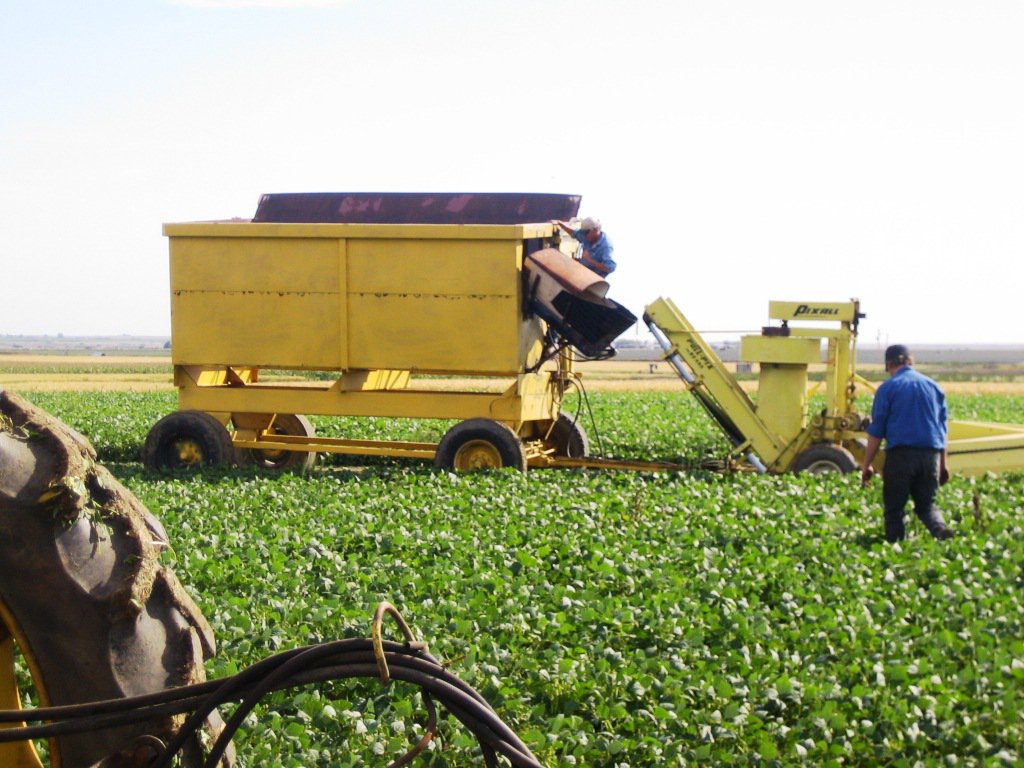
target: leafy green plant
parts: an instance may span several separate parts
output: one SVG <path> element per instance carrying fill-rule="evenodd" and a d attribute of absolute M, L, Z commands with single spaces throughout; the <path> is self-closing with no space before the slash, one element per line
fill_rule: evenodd
<path fill-rule="evenodd" d="M 384 598 L 398 606 L 416 632 L 453 671 L 480 691 L 549 765 L 915 765 L 1015 765 L 1024 759 L 1024 569 L 1024 475 L 952 479 L 939 498 L 958 538 L 936 543 L 914 522 L 909 539 L 896 547 L 883 542 L 879 487 L 863 490 L 855 477 L 547 471 L 452 474 L 412 461 L 325 463 L 308 475 L 269 477 L 249 468 L 164 477 L 141 470 L 134 453 L 150 425 L 173 405 L 163 395 L 111 396 L 48 394 L 34 399 L 91 437 L 108 465 L 164 523 L 174 546 L 168 558 L 214 627 L 221 648 L 208 671 L 219 677 L 284 648 L 341 637 L 367 636 L 373 607 Z M 385 765 L 418 738 L 424 714 L 414 690 L 344 682 L 276 694 L 265 701 L 236 742 L 245 765 Z M 687 394 L 596 394 L 590 399 L 606 455 L 670 459 L 708 456 L 724 445 Z M 353 437 L 397 437 L 444 424 L 317 419 L 317 429 Z M 421 765 L 471 765 L 476 743 L 452 720 Z M 954 412 L 1004 413 L 997 396 L 949 399 Z M 120 435 L 103 424 L 105 410 L 118 414 Z"/>

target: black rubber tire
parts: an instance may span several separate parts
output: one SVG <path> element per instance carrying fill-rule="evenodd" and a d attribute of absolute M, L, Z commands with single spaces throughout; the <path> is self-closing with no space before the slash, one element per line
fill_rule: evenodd
<path fill-rule="evenodd" d="M 436 467 L 451 470 L 491 469 L 512 468 L 525 473 L 527 466 L 525 448 L 521 439 L 511 428 L 500 422 L 484 418 L 476 418 L 460 422 L 446 432 L 438 446 L 434 461 Z"/>
<path fill-rule="evenodd" d="M 561 412 L 552 429 L 548 439 L 555 449 L 556 456 L 572 458 L 584 458 L 590 455 L 589 441 L 586 433 L 581 424 L 566 413 Z"/>
<path fill-rule="evenodd" d="M 791 468 L 792 472 L 806 472 L 810 474 L 823 474 L 827 473 L 850 474 L 858 469 L 857 463 L 851 452 L 841 446 L 827 443 L 819 443 L 812 446 L 796 457 Z"/>
<path fill-rule="evenodd" d="M 30 671 L 41 705 L 69 705 L 145 694 L 205 680 L 204 660 L 214 654 L 213 631 L 172 572 L 159 564 L 159 553 L 168 546 L 163 526 L 97 460 L 92 445 L 57 420 L 19 398 L 0 392 L 0 465 L 9 469 L 0 488 L 0 637 L 12 634 Z M 172 717 L 156 717 L 145 722 L 56 737 L 49 742 L 52 768 L 80 768 L 126 750 L 132 754 L 136 738 L 153 736 L 166 742 L 179 726 Z M 201 766 L 201 747 L 191 744 L 182 765 Z M 222 724 L 217 716 L 208 725 L 217 732 Z M 17 462 L 4 462 L 15 454 Z"/>
<path fill-rule="evenodd" d="M 201 466 L 217 466 L 232 463 L 234 454 L 231 437 L 224 425 L 208 413 L 192 410 L 182 410 L 169 414 L 158 421 L 149 431 L 142 450 L 143 464 L 150 469 L 166 469 L 197 468 Z"/>
<path fill-rule="evenodd" d="M 284 472 L 288 471 L 303 473 L 313 468 L 318 457 L 315 451 L 280 451 L 245 449 L 237 449 L 235 453 L 235 460 L 240 465 L 252 465 L 269 472 Z M 276 414 L 273 419 L 272 430 L 275 434 L 292 436 L 315 437 L 315 429 L 307 417 L 297 414 Z"/>

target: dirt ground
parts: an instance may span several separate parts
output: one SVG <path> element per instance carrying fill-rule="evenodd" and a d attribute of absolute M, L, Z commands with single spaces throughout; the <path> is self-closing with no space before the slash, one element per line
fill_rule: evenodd
<path fill-rule="evenodd" d="M 168 357 L 138 356 L 2 355 L 0 359 L 0 388 L 30 391 L 173 391 L 170 361 Z M 611 360 L 580 363 L 577 368 L 588 391 L 670 391 L 682 389 L 683 385 L 670 366 L 663 362 L 625 361 Z M 1024 380 L 1000 379 L 981 381 L 942 381 L 940 376 L 939 381 L 948 393 L 983 393 L 1024 395 Z M 508 379 L 460 378 L 417 378 L 417 387 L 446 390 L 465 389 L 500 391 L 508 386 Z M 756 380 L 741 381 L 741 386 L 748 391 L 756 391 Z M 868 365 L 860 367 L 862 372 L 880 368 Z"/>

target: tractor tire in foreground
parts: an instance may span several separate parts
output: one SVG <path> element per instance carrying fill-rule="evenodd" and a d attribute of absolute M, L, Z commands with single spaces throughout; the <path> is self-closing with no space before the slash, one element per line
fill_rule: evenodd
<path fill-rule="evenodd" d="M 175 576 L 157 561 L 167 543 L 166 535 L 158 521 L 101 465 L 87 440 L 54 418 L 12 394 L 0 391 L 0 663 L 0 702 L 17 702 L 19 694 L 11 660 L 12 643 L 16 643 L 29 671 L 40 706 L 70 705 L 151 693 L 204 680 L 203 660 L 215 652 L 211 628 Z M 54 737 L 48 744 L 53 768 L 83 768 L 120 753 L 138 759 L 152 736 L 166 743 L 180 725 L 179 717 L 157 716 L 143 722 Z M 33 746 L 25 741 L 0 745 L 0 766 L 40 766 Z M 192 743 L 181 764 L 190 767 L 201 765 L 201 746 Z M 214 733 L 221 727 L 219 718 L 211 718 L 208 727 Z"/>

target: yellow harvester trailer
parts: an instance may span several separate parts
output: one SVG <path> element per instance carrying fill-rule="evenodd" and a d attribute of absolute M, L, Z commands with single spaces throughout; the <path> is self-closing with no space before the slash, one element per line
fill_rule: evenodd
<path fill-rule="evenodd" d="M 579 457 L 587 454 L 586 435 L 578 424 L 560 411 L 562 396 L 572 377 L 572 347 L 600 355 L 637 318 L 604 296 L 608 285 L 557 249 L 560 240 L 550 219 L 574 216 L 578 197 L 497 195 L 265 196 L 255 219 L 164 225 L 170 244 L 172 359 L 181 408 L 152 427 L 142 454 L 149 467 L 240 460 L 275 469 L 307 466 L 319 452 L 430 458 L 449 468 L 519 466 L 554 456 Z M 451 419 L 459 421 L 438 444 L 317 438 L 306 414 Z M 435 375 L 507 380 L 504 391 L 441 391 L 415 386 L 415 375 Z M 330 371 L 328 380 L 277 384 L 260 381 L 260 370 Z M 547 213 L 543 223 L 520 223 L 518 218 Z"/>

